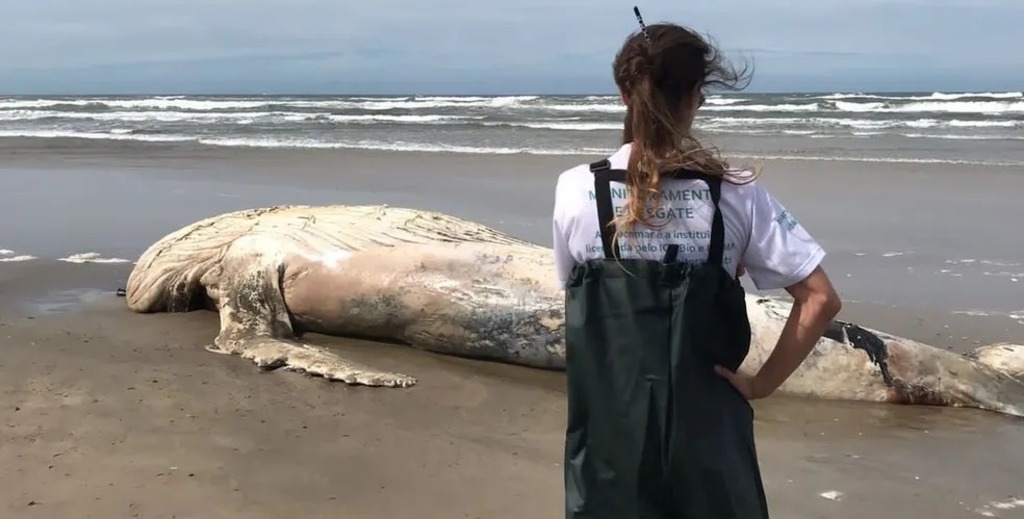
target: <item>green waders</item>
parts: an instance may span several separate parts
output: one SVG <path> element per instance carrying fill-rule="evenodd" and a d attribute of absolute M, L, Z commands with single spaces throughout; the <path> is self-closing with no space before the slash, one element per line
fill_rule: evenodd
<path fill-rule="evenodd" d="M 736 371 L 748 352 L 751 332 L 746 312 L 743 287 L 722 266 L 725 228 L 719 208 L 721 178 L 683 170 L 662 177 L 700 179 L 707 183 L 715 208 L 708 261 L 692 264 L 677 262 L 678 245 L 668 246 L 663 260 L 616 259 L 609 181 L 623 181 L 626 171 L 611 169 L 607 160 L 591 165 L 605 257 L 576 266 L 566 287 L 566 322 L 568 414 L 564 460 L 566 519 L 763 519 L 769 517 L 753 438 L 753 411 L 746 399 L 725 379 L 713 372 L 715 363 Z"/>

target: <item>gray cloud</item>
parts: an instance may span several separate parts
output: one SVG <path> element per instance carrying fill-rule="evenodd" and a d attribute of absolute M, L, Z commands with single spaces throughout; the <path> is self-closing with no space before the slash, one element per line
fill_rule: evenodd
<path fill-rule="evenodd" d="M 535 0 L 437 0 L 428 3 L 409 0 L 201 0 L 4 0 L 0 12 L 0 90 L 150 89 L 177 84 L 193 89 L 251 91 L 312 88 L 411 91 L 439 88 L 455 91 L 602 91 L 610 89 L 609 64 L 621 40 L 637 27 L 629 5 L 608 0 L 566 0 L 556 3 Z M 750 0 L 694 0 L 683 4 L 667 0 L 651 0 L 640 5 L 649 23 L 669 19 L 710 34 L 727 51 L 754 61 L 757 72 L 753 88 L 799 89 L 826 76 L 839 83 L 830 88 L 889 89 L 898 85 L 926 89 L 1018 88 L 1024 80 L 1023 36 L 1024 6 L 1019 0 L 789 0 L 766 2 Z"/>

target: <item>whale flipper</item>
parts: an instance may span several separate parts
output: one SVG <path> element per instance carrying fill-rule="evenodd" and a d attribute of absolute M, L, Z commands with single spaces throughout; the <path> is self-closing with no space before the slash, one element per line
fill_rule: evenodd
<path fill-rule="evenodd" d="M 270 370 L 281 369 L 301 372 L 351 384 L 381 387 L 408 387 L 417 383 L 415 378 L 399 373 L 377 370 L 365 365 L 344 359 L 328 349 L 300 342 L 295 334 L 280 283 L 283 264 L 277 253 L 266 253 L 265 242 L 256 235 L 237 240 L 225 254 L 219 274 L 226 274 L 218 279 L 216 290 L 227 296 L 221 301 L 220 313 L 221 329 L 213 344 L 205 348 L 211 352 L 234 355 L 253 361 L 259 367 Z"/>
<path fill-rule="evenodd" d="M 231 354 L 253 361 L 257 366 L 269 370 L 282 369 L 301 372 L 349 384 L 382 387 L 408 387 L 416 384 L 416 378 L 399 373 L 376 370 L 365 365 L 346 360 L 324 348 L 294 341 L 261 336 L 242 337 L 224 341 L 218 335 L 218 340 L 206 349 L 214 353 Z"/>

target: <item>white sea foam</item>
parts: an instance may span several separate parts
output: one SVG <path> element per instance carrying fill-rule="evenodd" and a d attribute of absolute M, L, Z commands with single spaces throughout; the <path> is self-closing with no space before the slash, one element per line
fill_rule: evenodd
<path fill-rule="evenodd" d="M 971 258 L 965 259 L 952 259 L 944 261 L 947 264 L 963 264 L 967 265 L 976 264 L 998 267 L 1018 267 L 1024 265 L 1020 262 L 1016 262 L 1000 260 L 989 260 L 985 259 L 979 260 Z"/>
<path fill-rule="evenodd" d="M 186 142 L 216 146 L 303 148 L 353 148 L 499 154 L 522 153 L 553 154 L 603 153 L 613 146 L 607 132 L 620 132 L 624 108 L 617 95 L 580 96 L 412 96 L 316 97 L 260 96 L 238 97 L 153 96 L 149 98 L 0 98 L 0 137 L 72 138 L 113 141 Z M 787 137 L 776 145 L 772 139 L 750 139 L 752 153 L 797 160 L 846 160 L 867 162 L 977 164 L 1018 166 L 1024 159 L 1006 143 L 1007 153 L 994 153 L 991 157 L 969 156 L 947 159 L 956 154 L 946 144 L 927 140 L 967 141 L 1024 140 L 1024 121 L 1013 111 L 1024 107 L 1021 92 L 937 93 L 916 95 L 841 93 L 818 96 L 796 95 L 710 95 L 698 121 L 698 128 L 711 134 Z M 815 147 L 816 139 L 869 138 L 882 135 L 922 140 L 908 147 L 919 150 L 920 157 L 878 157 L 894 146 L 866 144 L 862 157 L 831 157 L 827 143 Z M 512 128 L 563 133 L 547 142 L 544 134 Z M 806 152 L 792 157 L 786 149 Z M 802 139 L 806 149 L 791 141 Z"/>
<path fill-rule="evenodd" d="M 485 119 L 485 116 L 464 116 L 442 115 L 385 115 L 381 114 L 367 115 L 347 115 L 325 114 L 317 114 L 312 116 L 306 116 L 305 120 L 328 120 L 332 122 L 349 123 L 375 123 L 379 122 L 420 124 L 460 122 Z"/>
<path fill-rule="evenodd" d="M 251 100 L 210 100 L 153 98 L 147 99 L 126 99 L 88 98 L 84 99 L 37 99 L 33 100 L 19 99 L 0 99 L 0 109 L 16 109 L 49 108 L 64 106 L 91 107 L 101 108 L 150 109 L 165 110 L 169 109 L 184 110 L 218 110 L 259 108 L 271 104 L 265 101 Z"/>
<path fill-rule="evenodd" d="M 399 124 L 414 125 L 466 125 L 481 124 L 488 127 L 516 127 L 560 131 L 616 131 L 622 128 L 622 122 L 578 122 L 579 117 L 544 118 L 522 121 L 485 121 L 487 115 L 413 114 L 335 114 L 327 112 L 195 112 L 173 111 L 55 112 L 39 110 L 0 110 L 0 120 L 13 123 L 38 121 L 46 119 L 121 123 L 128 127 L 106 128 L 108 133 L 126 135 L 138 132 L 153 141 L 173 141 L 185 139 L 190 136 L 162 138 L 149 127 L 130 128 L 147 123 L 190 123 L 198 125 L 269 125 L 288 124 L 300 129 L 307 125 L 329 124 L 352 125 Z M 880 120 L 833 117 L 739 117 L 706 116 L 698 118 L 698 127 L 707 132 L 764 135 L 778 133 L 828 139 L 833 133 L 822 133 L 816 130 L 852 129 L 852 136 L 882 135 L 877 130 L 892 130 L 904 128 L 939 130 L 952 128 L 971 129 L 1002 128 L 1010 130 L 1017 127 L 1024 128 L 1024 121 L 1004 120 L 941 120 L 929 118 L 912 120 L 884 119 Z M 961 140 L 1024 140 L 1024 133 L 939 133 L 898 132 L 894 134 L 910 138 Z M 31 136 L 28 132 L 50 130 L 41 128 L 22 128 L 6 135 Z M 94 128 L 79 127 L 79 133 L 97 134 Z M 61 129 L 66 133 L 76 131 L 73 126 Z M 90 135 L 77 135 L 89 139 Z"/>
<path fill-rule="evenodd" d="M 740 111 L 763 112 L 810 112 L 821 111 L 821 106 L 817 103 L 807 103 L 803 104 L 781 104 L 767 105 L 763 104 L 753 105 L 737 105 L 707 106 L 703 107 L 701 111 L 719 112 Z"/>
<path fill-rule="evenodd" d="M 83 253 L 73 254 L 67 257 L 58 259 L 58 261 L 80 264 L 85 263 L 114 264 L 112 263 L 129 263 L 130 260 L 119 258 L 103 258 L 99 253 L 91 252 Z"/>
<path fill-rule="evenodd" d="M 0 249 L 0 263 L 7 263 L 22 262 L 37 259 L 35 256 L 27 255 L 16 255 L 16 251 L 9 249 Z"/>
<path fill-rule="evenodd" d="M 363 140 L 352 142 L 327 142 L 298 139 L 244 138 L 200 138 L 197 142 L 208 145 L 234 147 L 273 148 L 343 149 L 356 149 L 390 151 L 484 154 L 504 155 L 517 154 L 552 155 L 601 154 L 608 153 L 609 149 L 591 148 L 560 149 L 556 148 L 525 148 L 474 146 L 466 146 L 426 143 L 414 143 L 399 141 L 383 141 Z"/>
<path fill-rule="evenodd" d="M 543 105 L 542 109 L 553 111 L 564 112 L 568 111 L 573 112 L 587 112 L 610 113 L 625 113 L 625 107 L 620 104 L 553 104 Z"/>
<path fill-rule="evenodd" d="M 849 112 L 866 112 L 885 111 L 888 105 L 885 103 L 880 102 L 864 103 L 860 103 L 840 101 L 834 103 L 837 110 Z"/>
<path fill-rule="evenodd" d="M 917 102 L 893 107 L 885 111 L 904 112 L 931 112 L 995 114 L 1024 113 L 1024 102 L 977 101 L 965 101 L 961 102 Z"/>
<path fill-rule="evenodd" d="M 973 128 L 999 127 L 1003 128 L 1024 127 L 1024 121 L 968 121 L 952 120 L 945 123 L 952 127 Z"/>
<path fill-rule="evenodd" d="M 185 96 L 157 96 L 149 98 L 0 98 L 0 137 L 55 137 L 152 142 L 200 142 L 201 138 L 215 145 L 240 139 L 267 147 L 276 142 L 282 147 L 353 147 L 353 133 L 334 133 L 335 126 L 359 126 L 389 133 L 394 142 L 421 140 L 422 134 L 407 138 L 400 129 L 374 129 L 374 125 L 438 126 L 437 147 L 480 150 L 466 137 L 474 124 L 488 127 L 487 152 L 506 153 L 512 150 L 547 153 L 572 153 L 608 142 L 600 133 L 591 144 L 588 133 L 619 131 L 624 107 L 615 94 L 583 97 L 496 96 L 287 97 L 271 96 L 200 98 Z M 1000 93 L 961 93 L 906 96 L 846 93 L 821 96 L 781 95 L 734 96 L 712 95 L 698 118 L 699 129 L 712 133 L 779 136 L 819 140 L 843 137 L 867 138 L 885 133 L 907 138 L 971 141 L 1024 140 L 1024 121 L 1013 111 L 1024 105 L 1020 92 Z M 497 134 L 503 128 L 524 128 L 574 133 L 578 141 L 558 149 L 533 150 L 535 138 L 530 132 Z M 392 140 L 376 133 L 364 138 L 382 141 Z"/>
<path fill-rule="evenodd" d="M 92 111 L 92 115 L 129 110 L 140 112 L 148 111 L 198 113 L 253 111 L 271 112 L 297 108 L 302 109 L 382 111 L 401 110 L 422 110 L 448 108 L 466 108 L 517 109 L 619 113 L 626 109 L 616 96 L 590 96 L 581 98 L 530 96 L 494 96 L 352 97 L 322 98 L 262 97 L 199 99 L 176 96 L 160 96 L 146 99 L 86 98 L 0 99 L 0 112 L 39 111 L 65 114 Z M 710 96 L 704 108 L 705 112 L 824 112 L 833 111 L 857 113 L 880 112 L 907 113 L 947 113 L 1014 114 L 1024 112 L 1024 99 L 1019 91 L 1003 93 L 951 94 L 936 93 L 926 96 L 895 96 L 860 94 L 833 94 L 816 97 L 781 97 L 786 101 L 776 104 L 747 104 L 754 98 L 727 96 Z M 32 113 L 19 115 L 25 118 L 40 117 Z M 8 113 L 4 118 L 19 117 Z"/>
<path fill-rule="evenodd" d="M 2 130 L 0 137 L 25 137 L 57 139 L 62 138 L 74 138 L 96 140 L 131 141 L 158 143 L 163 142 L 191 142 L 205 145 L 229 147 L 273 148 L 326 149 L 356 149 L 398 151 L 489 154 L 525 154 L 562 155 L 608 153 L 610 149 L 589 147 L 577 148 L 550 148 L 467 146 L 445 144 L 366 140 L 335 142 L 303 138 L 243 137 L 197 137 L 182 135 L 159 135 L 43 130 L 22 131 L 16 130 Z"/>
<path fill-rule="evenodd" d="M 55 108 L 63 106 L 128 109 L 180 110 L 189 111 L 242 110 L 276 106 L 336 108 L 359 108 L 369 110 L 415 109 L 450 107 L 507 107 L 536 100 L 540 96 L 461 97 L 456 96 L 444 97 L 402 98 L 353 98 L 314 100 L 305 99 L 299 100 L 284 98 L 268 98 L 264 100 L 248 99 L 187 99 L 179 98 L 121 99 L 99 98 L 77 99 L 0 99 L 0 109 L 26 109 Z"/>
<path fill-rule="evenodd" d="M 709 97 L 706 101 L 707 104 L 712 105 L 729 105 L 749 101 L 749 99 L 741 98 L 721 98 Z"/>
<path fill-rule="evenodd" d="M 418 100 L 433 102 L 473 103 L 488 102 L 493 98 L 488 97 L 474 96 L 425 96 L 423 97 L 417 97 Z M 525 100 L 533 100 L 538 98 L 538 96 L 521 96 L 514 98 L 522 101 Z M 388 101 L 405 100 L 409 100 L 407 99 L 391 99 Z M 371 98 L 363 98 L 359 100 L 375 100 Z"/>
<path fill-rule="evenodd" d="M 607 130 L 621 130 L 623 126 L 622 123 L 604 123 L 582 122 L 489 122 L 482 125 L 486 126 L 497 127 L 501 126 L 522 127 L 534 129 L 544 129 L 564 131 L 584 131 Z"/>
<path fill-rule="evenodd" d="M 782 155 L 765 155 L 731 154 L 735 157 L 771 160 L 789 160 L 812 161 L 845 162 L 886 163 L 911 164 L 947 164 L 1004 167 L 1024 167 L 1024 162 L 993 161 L 953 160 L 948 159 L 901 157 L 846 157 L 824 156 Z"/>
<path fill-rule="evenodd" d="M 1004 277 L 1013 279 L 1018 278 L 1024 277 L 1024 272 L 1012 272 L 1006 271 L 994 272 L 986 271 L 982 273 L 983 276 L 996 277 Z"/>
<path fill-rule="evenodd" d="M 1012 510 L 1018 508 L 1024 507 L 1024 499 L 1015 497 L 1000 501 L 993 501 L 986 505 L 975 510 L 975 512 L 984 517 L 998 517 L 994 510 Z"/>
<path fill-rule="evenodd" d="M 921 101 L 902 104 L 898 104 L 887 102 L 875 102 L 861 103 L 845 101 L 834 101 L 836 111 L 865 113 L 869 112 L 887 113 L 969 113 L 991 115 L 1011 114 L 1024 113 L 1024 101 L 967 101 L 945 102 L 925 102 Z"/>
<path fill-rule="evenodd" d="M 909 138 L 923 138 L 936 139 L 959 140 L 1024 140 L 1024 135 L 981 135 L 959 134 L 932 134 L 910 133 L 902 133 L 897 135 Z"/>
<path fill-rule="evenodd" d="M 345 149 L 486 154 L 585 155 L 606 154 L 614 150 L 610 147 L 583 146 L 573 147 L 550 147 L 472 146 L 438 143 L 422 143 L 397 140 L 389 141 L 380 140 L 326 141 L 309 138 L 285 137 L 206 137 L 171 134 L 160 135 L 124 133 L 123 129 L 109 132 L 89 132 L 50 130 L 0 130 L 0 137 L 65 138 L 157 143 L 176 143 L 189 142 L 212 146 L 235 147 L 310 149 Z M 841 161 L 879 163 L 934 164 L 974 165 L 1008 167 L 1023 167 L 1023 162 L 903 157 L 849 157 L 773 154 L 753 155 L 738 153 L 733 157 L 774 160 Z M 828 138 L 828 135 L 811 135 L 810 138 Z"/>
<path fill-rule="evenodd" d="M 1008 312 L 992 310 L 971 309 L 967 310 L 963 310 L 951 311 L 952 314 L 976 317 L 1005 317 L 1024 324 L 1024 310 Z"/>
<path fill-rule="evenodd" d="M 930 102 L 918 101 L 901 104 L 889 101 L 857 102 L 836 100 L 823 103 L 775 104 L 705 106 L 702 110 L 713 112 L 747 111 L 752 112 L 827 112 L 832 111 L 856 113 L 967 113 L 993 115 L 1024 113 L 1024 101 L 964 101 L 946 102 L 936 101 Z"/>
<path fill-rule="evenodd" d="M 126 134 L 122 132 L 115 133 L 50 130 L 0 130 L 0 137 L 62 138 L 73 138 L 97 140 L 133 141 L 144 142 L 184 142 L 195 141 L 194 137 L 179 135 Z"/>
<path fill-rule="evenodd" d="M 468 116 L 431 114 L 417 115 L 362 114 L 342 115 L 327 113 L 275 112 L 195 112 L 173 111 L 128 111 L 106 112 L 60 112 L 36 110 L 10 110 L 0 112 L 0 121 L 30 121 L 51 118 L 102 121 L 145 122 L 191 122 L 201 124 L 229 123 L 236 124 L 270 123 L 315 121 L 324 121 L 344 123 L 403 123 L 418 124 L 443 123 L 484 119 L 486 116 Z"/>
<path fill-rule="evenodd" d="M 942 100 L 946 101 L 967 98 L 1017 99 L 1018 98 L 1024 98 L 1024 93 L 1020 92 L 995 92 L 973 93 L 946 93 L 936 92 L 926 96 L 893 96 L 869 94 L 851 93 L 837 93 L 820 96 L 821 99 L 875 99 L 898 100 Z"/>
<path fill-rule="evenodd" d="M 961 128 L 1005 128 L 1024 127 L 1024 121 L 982 120 L 984 121 L 954 120 L 943 121 L 931 118 L 911 120 L 887 119 L 854 119 L 834 117 L 765 117 L 761 118 L 745 117 L 710 117 L 704 118 L 698 117 L 698 125 L 705 128 L 710 127 L 720 127 L 727 128 L 747 126 L 767 126 L 806 125 L 825 128 L 838 127 L 845 127 L 863 129 L 916 128 L 920 129 L 952 127 Z"/>
<path fill-rule="evenodd" d="M 295 106 L 306 106 L 344 108 L 378 111 L 441 108 L 482 108 L 486 107 L 493 108 L 512 108 L 538 99 L 538 96 L 505 96 L 507 97 L 483 98 L 473 98 L 469 101 L 458 98 L 438 98 L 434 99 L 428 98 L 400 101 L 365 101 L 353 103 L 346 101 L 342 101 L 319 103 L 300 102 L 290 103 Z"/>

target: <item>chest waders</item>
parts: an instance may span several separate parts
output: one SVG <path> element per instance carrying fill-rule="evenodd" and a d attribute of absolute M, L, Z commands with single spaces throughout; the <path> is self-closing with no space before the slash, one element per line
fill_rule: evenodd
<path fill-rule="evenodd" d="M 609 181 L 624 181 L 626 171 L 611 169 L 607 160 L 592 164 L 604 256 L 576 266 L 566 287 L 566 324 L 568 411 L 564 458 L 566 519 L 767 519 L 768 513 L 753 437 L 753 411 L 744 396 L 712 369 L 716 363 L 735 371 L 748 353 L 751 331 L 746 312 L 743 287 L 723 266 L 724 225 L 720 209 L 721 178 L 687 170 L 664 174 L 662 178 L 699 179 L 708 185 L 715 208 L 707 262 L 690 264 L 677 262 L 678 245 L 667 246 L 663 260 L 617 259 Z"/>

